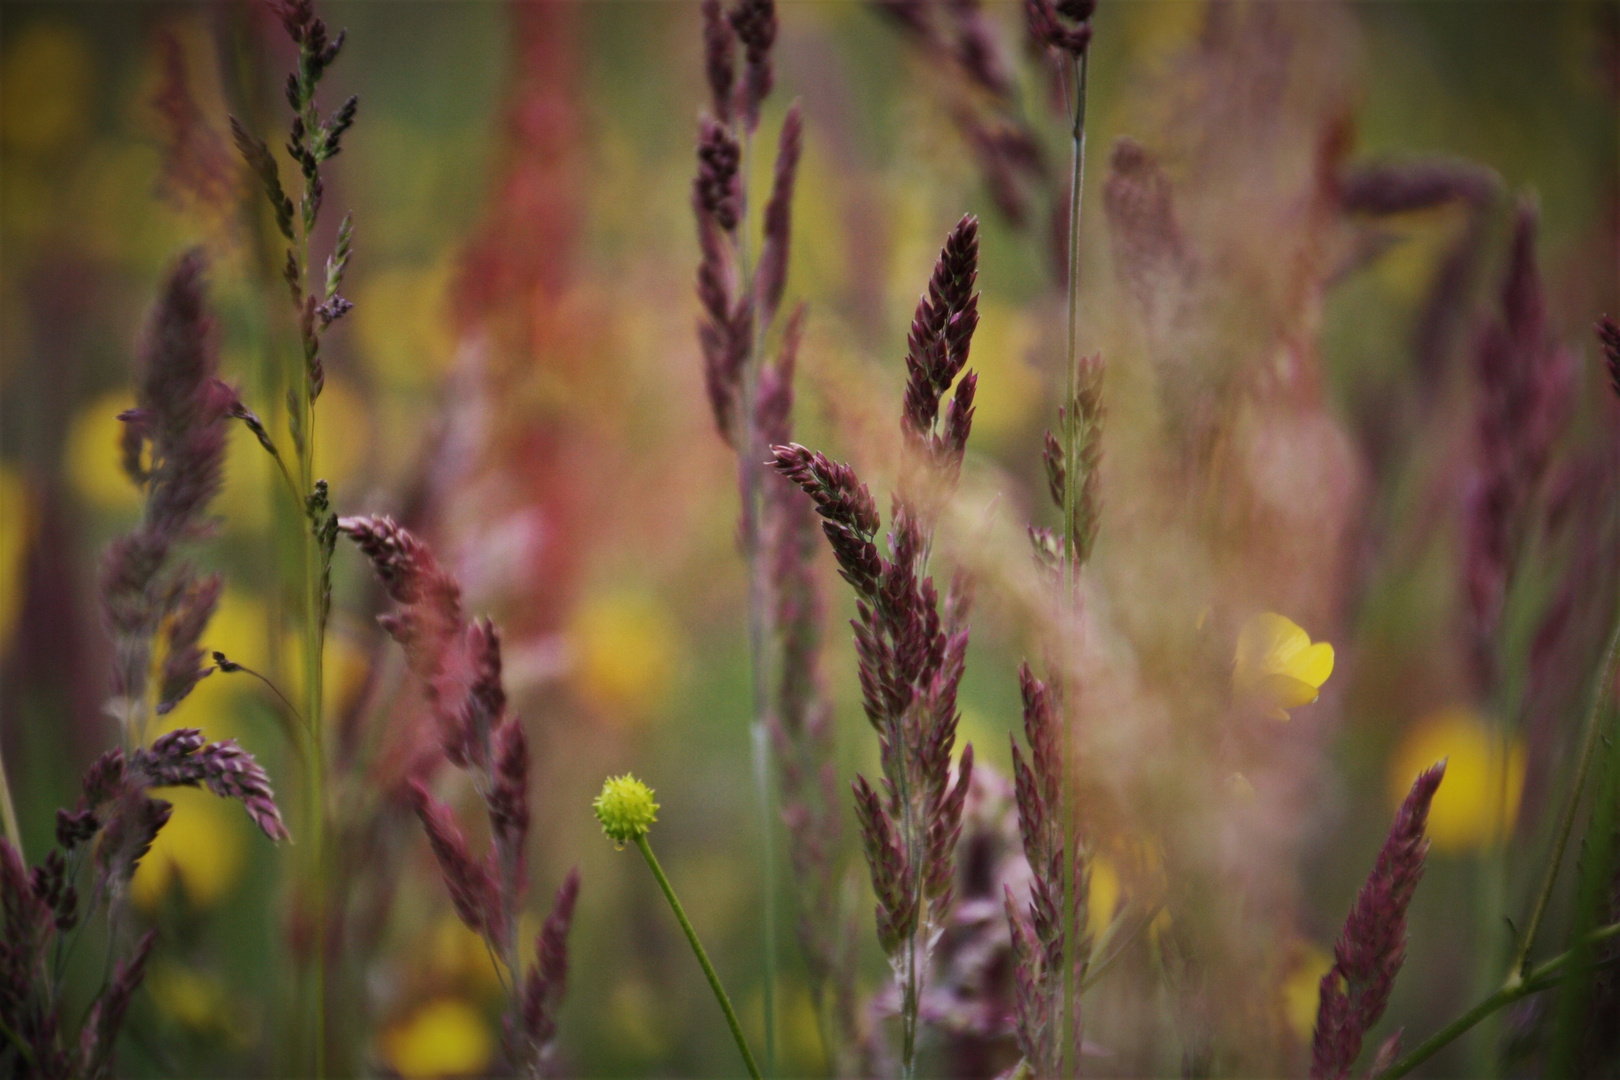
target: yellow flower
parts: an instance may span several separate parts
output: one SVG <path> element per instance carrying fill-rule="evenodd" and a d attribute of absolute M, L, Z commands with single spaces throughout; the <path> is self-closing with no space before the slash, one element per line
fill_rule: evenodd
<path fill-rule="evenodd" d="M 5 655 L 24 600 L 26 556 L 33 527 L 33 511 L 26 482 L 16 470 L 0 463 L 0 657 Z"/>
<path fill-rule="evenodd" d="M 1122 886 L 1119 874 L 1113 863 L 1103 856 L 1097 855 L 1090 860 L 1090 871 L 1087 906 L 1087 931 L 1094 940 L 1100 937 L 1114 920 L 1122 898 Z"/>
<path fill-rule="evenodd" d="M 1257 613 L 1246 622 L 1239 633 L 1233 676 L 1234 691 L 1238 698 L 1266 709 L 1271 718 L 1283 721 L 1290 719 L 1287 710 L 1314 702 L 1322 685 L 1333 672 L 1334 650 L 1328 642 L 1312 643 L 1306 631 L 1285 617 L 1275 613 Z"/>
<path fill-rule="evenodd" d="M 456 998 L 441 998 L 426 1003 L 388 1031 L 383 1038 L 383 1054 L 389 1065 L 401 1076 L 409 1080 L 448 1076 L 482 1075 L 494 1055 L 494 1041 L 487 1018 L 469 1003 Z"/>
<path fill-rule="evenodd" d="M 1290 1029 L 1301 1042 L 1309 1042 L 1313 1035 L 1320 999 L 1320 982 L 1333 964 L 1332 956 L 1310 942 L 1295 942 L 1292 958 L 1282 988 L 1284 1014 Z"/>
<path fill-rule="evenodd" d="M 624 844 L 645 836 L 654 822 L 660 805 L 653 801 L 653 790 L 630 774 L 619 777 L 610 777 L 605 781 L 601 792 L 594 801 L 593 808 L 606 834 L 620 849 Z"/>
<path fill-rule="evenodd" d="M 90 120 L 94 88 L 95 60 L 83 36 L 69 24 L 37 20 L 12 33 L 0 65 L 0 127 L 7 149 L 45 155 L 68 145 L 81 136 Z"/>
<path fill-rule="evenodd" d="M 201 789 L 165 788 L 156 795 L 175 804 L 172 815 L 139 865 L 131 886 L 131 897 L 137 906 L 148 911 L 158 908 L 176 879 L 183 885 L 185 898 L 197 909 L 210 907 L 219 901 L 238 877 L 243 852 L 240 824 L 231 817 L 243 814 L 240 808 Z"/>
<path fill-rule="evenodd" d="M 676 656 L 677 631 L 666 610 L 654 599 L 642 593 L 618 591 L 586 598 L 573 621 L 572 636 L 577 658 L 577 677 L 582 694 L 610 718 L 640 718 L 666 694 L 677 669 Z"/>
<path fill-rule="evenodd" d="M 1505 746 L 1483 718 L 1466 706 L 1454 705 L 1430 713 L 1407 731 L 1391 759 L 1387 783 L 1392 805 L 1398 806 L 1405 797 L 1415 776 L 1439 759 L 1447 759 L 1446 775 L 1431 804 L 1427 830 L 1435 850 L 1454 853 L 1481 848 L 1498 841 L 1514 824 L 1525 780 L 1526 756 L 1522 742 L 1512 738 Z"/>
<path fill-rule="evenodd" d="M 141 493 L 122 469 L 120 447 L 124 426 L 117 416 L 134 405 L 133 397 L 125 391 L 105 395 L 83 407 L 75 414 L 68 433 L 66 451 L 66 470 L 78 495 L 94 508 L 108 510 L 133 510 L 140 505 Z"/>
<path fill-rule="evenodd" d="M 160 1010 L 172 1017 L 185 1027 L 197 1032 L 229 1031 L 231 1026 L 225 990 L 218 979 L 209 973 L 187 966 L 165 964 L 149 972 L 143 982 L 143 987 Z"/>
<path fill-rule="evenodd" d="M 199 727 L 212 739 L 235 737 L 241 732 L 238 718 L 242 701 L 261 689 L 249 675 L 214 673 L 199 682 L 195 689 L 170 713 L 159 719 L 153 734 L 179 727 Z M 222 651 L 232 660 L 268 674 L 270 670 L 267 640 L 267 615 L 261 602 L 254 595 L 227 587 L 201 639 L 203 649 Z"/>

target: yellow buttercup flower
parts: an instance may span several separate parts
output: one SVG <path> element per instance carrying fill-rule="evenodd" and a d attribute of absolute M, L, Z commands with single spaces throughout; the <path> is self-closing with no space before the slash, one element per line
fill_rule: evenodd
<path fill-rule="evenodd" d="M 1306 631 L 1284 616 L 1269 611 L 1253 615 L 1240 630 L 1233 673 L 1233 689 L 1239 699 L 1265 709 L 1271 718 L 1282 721 L 1289 720 L 1289 709 L 1317 701 L 1319 690 L 1331 674 L 1334 666 L 1334 649 L 1328 641 L 1312 643 Z"/>
<path fill-rule="evenodd" d="M 571 635 L 577 659 L 576 675 L 581 693 L 607 716 L 617 719 L 640 719 L 665 698 L 678 669 L 677 652 L 678 631 L 666 609 L 650 595 L 631 591 L 615 591 L 586 597 L 574 618 Z"/>
<path fill-rule="evenodd" d="M 1467 706 L 1453 705 L 1428 714 L 1406 732 L 1391 759 L 1387 782 L 1392 805 L 1398 806 L 1405 797 L 1415 776 L 1438 760 L 1447 759 L 1445 783 L 1439 787 L 1430 808 L 1427 831 L 1435 850 L 1454 853 L 1483 848 L 1505 835 L 1514 825 L 1525 781 L 1526 755 L 1522 741 L 1513 738 L 1504 745 L 1485 719 Z"/>
<path fill-rule="evenodd" d="M 1296 1038 L 1308 1043 L 1312 1038 L 1320 1002 L 1320 983 L 1333 964 L 1333 956 L 1310 942 L 1300 941 L 1295 943 L 1291 960 L 1281 989 L 1285 1019 Z"/>
<path fill-rule="evenodd" d="M 426 1003 L 388 1031 L 383 1038 L 383 1054 L 389 1065 L 406 1080 L 451 1076 L 482 1075 L 492 1059 L 495 1046 L 489 1023 L 484 1014 L 467 1002 L 456 998 L 441 998 Z"/>
<path fill-rule="evenodd" d="M 124 426 L 117 416 L 134 405 L 133 396 L 126 391 L 107 394 L 80 408 L 72 420 L 67 438 L 66 455 L 66 471 L 77 494 L 89 505 L 102 510 L 129 511 L 138 508 L 142 497 L 140 491 L 123 470 L 121 448 Z"/>
<path fill-rule="evenodd" d="M 179 880 L 189 903 L 197 908 L 208 908 L 220 901 L 239 875 L 243 853 L 240 823 L 231 819 L 242 814 L 240 807 L 199 788 L 163 788 L 156 795 L 174 804 L 173 814 L 139 864 L 131 886 L 131 897 L 137 906 L 150 912 L 162 902 L 174 881 Z"/>
<path fill-rule="evenodd" d="M 26 556 L 33 527 L 33 511 L 27 485 L 19 472 L 0 463 L 0 656 L 6 654 L 14 628 L 21 614 L 25 585 Z"/>

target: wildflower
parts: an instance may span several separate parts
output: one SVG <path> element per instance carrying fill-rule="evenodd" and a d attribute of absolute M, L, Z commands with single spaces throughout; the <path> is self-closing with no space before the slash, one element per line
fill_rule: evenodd
<path fill-rule="evenodd" d="M 240 874 L 243 851 L 242 837 L 226 807 L 210 794 L 199 790 L 165 790 L 164 797 L 176 805 L 166 827 L 159 832 L 146 856 L 139 863 L 131 885 L 131 898 L 138 907 L 149 912 L 156 910 L 168 895 L 173 884 L 179 882 L 185 902 L 196 911 L 211 908 L 224 899 Z"/>
<path fill-rule="evenodd" d="M 1333 958 L 1313 942 L 1297 941 L 1292 946 L 1281 989 L 1282 1005 L 1289 1030 L 1302 1042 L 1311 1041 L 1319 1005 L 1321 981 L 1332 968 Z"/>
<path fill-rule="evenodd" d="M 1320 688 L 1333 672 L 1334 650 L 1329 642 L 1312 643 L 1307 632 L 1283 615 L 1266 612 L 1254 614 L 1239 632 L 1233 676 L 1234 693 L 1240 700 L 1263 707 L 1271 718 L 1284 722 L 1290 718 L 1288 710 L 1315 702 Z"/>
<path fill-rule="evenodd" d="M 666 693 L 679 668 L 678 633 L 666 609 L 650 596 L 628 590 L 587 597 L 573 620 L 571 629 L 577 663 L 576 675 L 581 693 L 606 716 L 645 719 Z"/>
<path fill-rule="evenodd" d="M 34 514 L 26 482 L 18 471 L 0 463 L 0 656 L 4 655 L 21 614 L 25 584 L 26 555 L 33 527 Z"/>
<path fill-rule="evenodd" d="M 132 512 L 138 510 L 141 500 L 139 491 L 130 484 L 128 476 L 120 465 L 120 447 L 126 426 L 118 418 L 134 406 L 133 395 L 121 390 L 98 397 L 75 413 L 70 423 L 66 439 L 64 470 L 74 492 L 85 505 L 98 510 Z"/>
<path fill-rule="evenodd" d="M 642 782 L 628 774 L 620 777 L 612 777 L 605 781 L 601 792 L 592 804 L 605 833 L 621 851 L 624 845 L 645 836 L 654 822 L 660 805 L 653 801 L 653 791 Z"/>
<path fill-rule="evenodd" d="M 1492 845 L 1514 826 L 1526 775 L 1526 754 L 1522 742 L 1513 738 L 1504 747 L 1484 718 L 1467 706 L 1449 706 L 1424 716 L 1403 736 L 1388 767 L 1391 802 L 1399 802 L 1407 779 L 1426 762 L 1447 758 L 1447 782 L 1434 799 L 1429 814 L 1428 832 L 1436 849 L 1452 855 Z"/>
<path fill-rule="evenodd" d="M 714 996 L 724 1015 L 749 1075 L 755 1080 L 761 1080 L 761 1073 L 744 1036 L 737 1014 L 671 884 L 647 841 L 647 836 L 659 806 L 653 800 L 653 791 L 630 774 L 619 777 L 608 777 L 593 806 L 607 836 L 614 841 L 617 849 L 622 850 L 625 842 L 633 842 L 642 855 L 665 897 L 706 977 Z"/>
<path fill-rule="evenodd" d="M 495 1043 L 487 1018 L 468 1002 L 455 998 L 441 998 L 424 1004 L 391 1029 L 384 1038 L 383 1053 L 389 1065 L 406 1080 L 452 1075 L 482 1075 L 493 1058 Z"/>

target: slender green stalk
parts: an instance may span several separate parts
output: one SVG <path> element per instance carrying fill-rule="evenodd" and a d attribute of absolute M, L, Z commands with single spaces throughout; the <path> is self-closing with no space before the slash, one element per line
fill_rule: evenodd
<path fill-rule="evenodd" d="M 1577 950 L 1572 948 L 1528 972 L 1512 986 L 1504 986 L 1478 1003 L 1393 1064 L 1388 1070 L 1380 1074 L 1382 1080 L 1399 1080 L 1488 1016 L 1521 999 L 1556 984 L 1563 969 L 1569 965 Z M 1620 935 L 1620 922 L 1599 928 L 1585 939 L 1583 946 L 1589 948 Z"/>
<path fill-rule="evenodd" d="M 1565 854 L 1586 781 L 1599 739 L 1603 706 L 1611 691 L 1620 657 L 1620 622 L 1611 634 L 1598 683 L 1593 687 L 1581 750 L 1559 821 L 1553 847 L 1531 915 L 1525 927 L 1503 988 L 1511 991 L 1524 980 L 1530 951 L 1549 904 L 1555 881 Z"/>
<path fill-rule="evenodd" d="M 776 939 L 777 907 L 774 794 L 768 725 L 770 662 L 770 621 L 767 607 L 769 594 L 762 548 L 762 472 L 767 451 L 761 446 L 756 410 L 762 354 L 761 339 L 768 327 L 759 325 L 757 296 L 752 306 L 749 353 L 742 370 L 741 406 L 742 432 L 737 458 L 742 539 L 747 575 L 747 612 L 752 716 L 750 728 L 751 759 L 761 837 L 763 999 L 766 1070 L 771 1077 L 777 1074 L 775 988 L 778 966 Z M 741 136 L 738 248 L 739 292 L 753 289 L 753 270 L 750 258 L 748 213 L 752 136 L 744 124 Z"/>
<path fill-rule="evenodd" d="M 634 837 L 633 841 L 642 854 L 665 896 L 706 976 L 710 986 L 723 1012 L 750 1076 L 755 1080 L 762 1080 L 760 1070 L 747 1044 L 735 1011 L 695 931 L 643 833 Z"/>
<path fill-rule="evenodd" d="M 3 815 L 5 836 L 20 857 L 23 857 L 23 849 L 18 820 L 2 755 L 0 755 L 0 815 Z"/>
<path fill-rule="evenodd" d="M 1066 387 L 1062 435 L 1065 472 L 1063 488 L 1064 542 L 1064 612 L 1061 623 L 1066 638 L 1063 656 L 1072 657 L 1072 636 L 1078 622 L 1080 537 L 1076 536 L 1075 515 L 1081 480 L 1080 418 L 1078 414 L 1080 379 L 1078 350 L 1080 231 L 1085 154 L 1088 51 L 1070 59 L 1070 75 L 1075 93 L 1071 123 L 1071 157 L 1067 267 L 1067 314 Z M 1062 912 L 1064 940 L 1062 1011 L 1056 1019 L 1061 1076 L 1073 1076 L 1078 1067 L 1069 1030 L 1074 1016 L 1073 1004 L 1079 993 L 1072 960 L 1078 940 L 1078 897 L 1074 888 L 1077 835 L 1073 786 L 1076 771 L 1072 733 L 1072 694 L 1064 693 L 1060 698 L 1062 705 L 1063 768 L 1060 795 L 1060 819 L 1063 831 Z"/>

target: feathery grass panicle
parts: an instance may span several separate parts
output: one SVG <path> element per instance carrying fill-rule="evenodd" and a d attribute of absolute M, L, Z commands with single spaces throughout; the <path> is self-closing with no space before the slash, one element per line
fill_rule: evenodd
<path fill-rule="evenodd" d="M 779 137 L 772 191 L 764 213 L 764 238 L 755 274 L 754 292 L 761 324 L 767 326 L 771 324 L 780 305 L 785 287 L 790 250 L 792 202 L 797 171 L 803 145 L 803 124 L 799 105 L 796 101 L 788 108 Z"/>
<path fill-rule="evenodd" d="M 1609 316 L 1603 316 L 1596 325 L 1595 330 L 1604 354 L 1606 369 L 1610 379 L 1610 384 L 1617 397 L 1620 397 L 1620 328 Z"/>
<path fill-rule="evenodd" d="M 1055 1022 L 1064 1013 L 1065 965 L 1073 972 L 1071 984 L 1084 977 L 1091 951 L 1086 903 L 1089 885 L 1089 863 L 1078 851 L 1072 862 L 1066 858 L 1062 811 L 1063 767 L 1059 710 L 1054 689 L 1037 679 L 1025 663 L 1019 671 L 1028 759 L 1021 752 L 1015 737 L 1010 736 L 1019 827 L 1031 876 L 1028 909 L 1020 910 L 1009 888 L 1004 897 L 1012 937 L 1016 996 L 1014 1016 L 1019 1049 L 1037 1077 L 1058 1076 L 1065 1056 L 1064 1041 L 1070 1044 L 1069 1055 L 1077 1054 L 1082 1040 L 1079 1001 L 1074 999 L 1067 1023 Z M 1077 941 L 1068 949 L 1063 906 L 1065 894 L 1075 897 Z M 1064 878 L 1069 865 L 1075 878 L 1066 891 Z"/>
<path fill-rule="evenodd" d="M 1475 680 L 1481 694 L 1487 694 L 1498 680 L 1498 635 L 1508 593 L 1531 522 L 1528 513 L 1555 446 L 1573 410 L 1574 355 L 1554 341 L 1548 322 L 1541 278 L 1535 255 L 1538 216 L 1531 202 L 1522 199 L 1516 209 L 1509 261 L 1501 287 L 1500 313 L 1480 329 L 1474 351 L 1475 371 L 1480 391 L 1476 428 L 1478 461 L 1465 494 L 1463 541 L 1464 577 Z"/>
<path fill-rule="evenodd" d="M 781 778 L 781 816 L 790 836 L 789 857 L 799 894 L 797 928 L 817 1006 L 831 1007 L 842 1034 L 853 1039 L 854 955 L 840 908 L 841 838 L 835 764 L 836 752 L 833 716 L 819 669 L 824 605 L 814 563 L 818 548 L 815 507 L 787 479 L 774 477 L 765 485 L 763 522 L 772 597 L 771 617 L 780 664 L 771 714 L 771 731 Z M 762 372 L 758 403 L 758 425 L 762 442 L 773 446 L 792 438 L 793 379 L 804 314 L 802 303 L 788 318 L 777 360 Z"/>
<path fill-rule="evenodd" d="M 1425 832 L 1429 808 L 1446 769 L 1443 761 L 1419 774 L 1396 816 L 1373 870 L 1357 897 L 1336 944 L 1333 966 L 1321 981 L 1319 1009 L 1312 1046 L 1311 1080 L 1345 1080 L 1361 1051 L 1362 1041 L 1383 1014 L 1395 978 L 1406 956 L 1406 913 L 1423 872 L 1428 843 Z"/>
<path fill-rule="evenodd" d="M 1090 44 L 1092 29 L 1089 21 L 1095 9 L 1095 0 L 1026 0 L 1025 5 L 1028 25 L 1033 38 L 1048 48 L 1076 57 L 1085 54 Z"/>
<path fill-rule="evenodd" d="M 461 608 L 459 583 L 440 566 L 426 543 L 384 515 L 337 518 L 336 529 L 357 544 L 397 608 L 378 621 L 401 646 L 412 672 L 421 680 L 447 761 L 470 774 L 489 819 L 491 850 L 486 858 L 474 857 L 450 807 L 432 795 L 424 777 L 410 779 L 405 794 L 423 826 L 455 910 L 463 923 L 484 939 L 496 964 L 510 976 L 503 1029 L 508 1060 L 525 1077 L 550 1074 L 557 1018 L 566 983 L 566 940 L 579 887 L 578 869 L 571 871 L 558 893 L 526 973 L 517 938 L 522 906 L 529 886 L 525 854 L 531 819 L 528 791 L 530 758 L 526 735 L 518 718 L 508 712 L 499 632 L 488 618 L 468 621 Z"/>
<path fill-rule="evenodd" d="M 742 80 L 737 88 L 734 111 L 748 132 L 753 132 L 758 127 L 761 105 L 775 85 L 770 53 L 778 30 L 778 22 L 774 0 L 739 0 L 728 12 L 729 22 L 744 50 L 744 66 Z"/>
<path fill-rule="evenodd" d="M 933 579 L 925 574 L 934 514 L 956 480 L 971 424 L 973 373 L 963 374 L 942 436 L 936 433 L 939 400 L 965 365 L 976 320 L 976 221 L 965 216 L 948 238 L 913 322 L 907 359 L 908 382 L 900 424 L 910 446 L 927 452 L 913 455 L 910 479 L 894 497 L 887 559 L 878 552 L 874 538 L 881 524 L 872 494 L 853 471 L 797 444 L 772 446 L 774 468 L 804 491 L 817 509 L 841 573 L 856 591 L 855 643 L 865 711 L 880 739 L 881 791 L 859 776 L 854 785 L 857 817 L 877 899 L 878 938 L 894 969 L 901 996 L 902 1070 L 909 1077 L 915 1069 L 916 1024 L 929 953 L 945 923 L 953 899 L 954 856 L 973 763 L 972 745 L 964 746 L 953 786 L 951 756 L 957 727 L 956 694 L 964 669 L 968 638 L 966 590 L 954 588 L 943 607 Z M 917 498 L 927 499 L 927 509 L 919 513 Z"/>
<path fill-rule="evenodd" d="M 205 786 L 218 797 L 238 799 L 257 826 L 273 841 L 289 838 L 266 773 L 253 757 L 232 739 L 210 742 L 196 728 L 180 728 L 160 736 L 147 748 L 138 749 L 131 758 L 129 769 L 133 779 L 144 787 Z"/>

